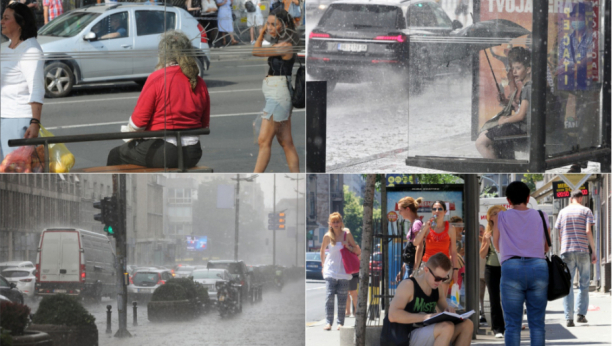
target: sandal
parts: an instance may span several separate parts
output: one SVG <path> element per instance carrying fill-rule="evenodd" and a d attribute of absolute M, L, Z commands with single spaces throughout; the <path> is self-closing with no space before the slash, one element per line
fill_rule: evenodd
<path fill-rule="evenodd" d="M 343 325 L 338 325 L 337 330 L 340 330 Z"/>
<path fill-rule="evenodd" d="M 323 329 L 328 331 L 331 330 L 331 325 L 329 324 L 327 324 Z"/>

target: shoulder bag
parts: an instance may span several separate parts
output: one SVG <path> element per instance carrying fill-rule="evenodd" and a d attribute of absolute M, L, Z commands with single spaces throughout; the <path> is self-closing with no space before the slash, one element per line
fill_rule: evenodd
<path fill-rule="evenodd" d="M 346 273 L 349 274 L 358 273 L 360 264 L 359 259 L 357 255 L 353 253 L 344 246 L 341 250 L 342 260 Z M 346 241 L 346 232 L 344 232 L 344 241 Z"/>
<path fill-rule="evenodd" d="M 569 294 L 571 287 L 571 275 L 567 266 L 559 256 L 552 254 L 549 259 L 548 255 L 546 258 L 548 264 L 549 276 L 548 292 L 547 295 L 548 301 L 552 301 L 566 296 Z M 547 243 L 551 247 L 551 242 L 549 234 L 548 235 L 546 224 L 542 211 L 538 210 L 542 220 Z"/>
<path fill-rule="evenodd" d="M 256 12 L 256 8 L 252 1 L 251 0 L 247 0 L 246 2 L 245 0 L 244 6 L 247 12 L 252 13 Z"/>

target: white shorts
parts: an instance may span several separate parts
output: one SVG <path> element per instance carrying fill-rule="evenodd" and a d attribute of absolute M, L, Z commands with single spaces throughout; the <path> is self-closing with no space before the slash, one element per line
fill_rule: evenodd
<path fill-rule="evenodd" d="M 423 327 L 417 328 L 412 331 L 410 335 L 410 342 L 409 340 L 410 345 L 429 346 L 433 346 L 435 341 L 434 332 L 435 324 L 434 324 Z"/>
<path fill-rule="evenodd" d="M 259 26 L 257 27 L 263 26 L 263 17 L 261 13 L 261 12 L 256 11 L 258 12 L 247 12 L 247 27 L 248 27 Z"/>

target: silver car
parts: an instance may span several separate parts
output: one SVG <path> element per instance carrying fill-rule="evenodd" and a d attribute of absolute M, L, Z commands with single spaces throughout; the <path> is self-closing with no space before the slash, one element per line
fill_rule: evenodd
<path fill-rule="evenodd" d="M 38 39 L 45 55 L 45 74 L 46 97 L 63 97 L 69 95 L 73 85 L 91 83 L 115 81 L 133 81 L 143 84 L 158 62 L 158 46 L 161 34 L 168 30 L 175 29 L 183 32 L 191 38 L 201 77 L 210 65 L 208 38 L 204 29 L 188 12 L 180 8 L 169 6 L 165 7 L 148 3 L 108 3 L 77 9 L 64 14 L 45 25 L 39 30 Z M 2 43 L 3 49 L 9 43 Z"/>
<path fill-rule="evenodd" d="M 207 288 L 210 300 L 216 301 L 217 299 L 216 282 L 223 281 L 228 282 L 231 280 L 231 276 L 227 270 L 223 269 L 197 269 L 192 272 L 192 276 L 194 281 L 202 284 Z"/>
<path fill-rule="evenodd" d="M 139 301 L 143 300 L 149 301 L 155 289 L 164 284 L 173 277 L 169 270 L 157 269 L 144 269 L 142 270 L 137 270 L 132 278 L 128 287 L 128 296 L 130 301 L 135 300 Z"/>
<path fill-rule="evenodd" d="M 6 269 L 2 271 L 2 275 L 10 282 L 15 283 L 17 289 L 24 295 L 29 298 L 33 298 L 35 294 L 35 287 L 36 281 L 35 272 L 36 268 L 29 268 L 23 267 L 21 268 L 12 268 Z"/>

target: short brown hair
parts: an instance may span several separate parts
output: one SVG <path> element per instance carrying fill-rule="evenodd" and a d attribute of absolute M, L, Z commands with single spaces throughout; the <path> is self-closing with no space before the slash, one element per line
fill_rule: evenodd
<path fill-rule="evenodd" d="M 584 195 L 581 190 L 577 189 L 572 191 L 570 197 L 572 199 L 578 199 L 583 197 Z"/>
<path fill-rule="evenodd" d="M 459 216 L 454 216 L 450 218 L 450 222 L 453 223 L 459 223 L 463 222 L 463 219 Z"/>
<path fill-rule="evenodd" d="M 429 258 L 427 262 L 430 269 L 434 270 L 439 267 L 446 271 L 450 271 L 452 267 L 451 261 L 450 260 L 444 253 L 440 252 L 439 252 Z"/>

